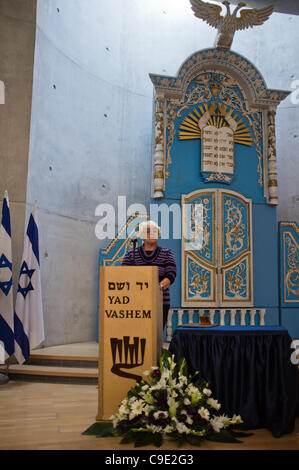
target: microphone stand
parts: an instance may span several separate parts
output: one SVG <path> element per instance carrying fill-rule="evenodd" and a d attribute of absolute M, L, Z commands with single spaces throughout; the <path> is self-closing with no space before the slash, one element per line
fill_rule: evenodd
<path fill-rule="evenodd" d="M 131 241 L 133 245 L 133 255 L 134 265 L 136 265 L 135 253 L 137 242 L 137 237 L 135 237 L 137 236 L 133 237 Z"/>

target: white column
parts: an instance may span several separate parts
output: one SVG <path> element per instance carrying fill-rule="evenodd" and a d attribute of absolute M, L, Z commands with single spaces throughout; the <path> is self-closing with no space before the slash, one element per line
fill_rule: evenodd
<path fill-rule="evenodd" d="M 255 320 L 256 310 L 252 310 L 254 309 L 250 310 L 250 326 L 254 326 L 255 324 Z"/>
<path fill-rule="evenodd" d="M 194 310 L 188 310 L 188 320 L 189 324 L 193 324 L 194 323 L 193 318 L 194 314 Z"/>
<path fill-rule="evenodd" d="M 178 326 L 181 326 L 182 325 L 182 321 L 184 310 L 178 310 Z"/>
<path fill-rule="evenodd" d="M 260 324 L 261 326 L 265 326 L 265 321 L 266 309 L 260 309 Z"/>
<path fill-rule="evenodd" d="M 153 189 L 153 198 L 163 198 L 165 175 L 164 145 L 164 98 L 160 96 L 156 97 L 155 104 L 155 128 L 154 139 L 153 162 L 153 183 L 152 181 Z"/>
<path fill-rule="evenodd" d="M 236 323 L 235 322 L 236 310 L 230 310 L 230 324 L 231 326 L 235 326 Z"/>
<path fill-rule="evenodd" d="M 247 325 L 246 324 L 245 318 L 246 316 L 246 311 L 247 313 L 246 309 L 241 309 L 241 319 L 240 324 L 243 326 Z"/>
<path fill-rule="evenodd" d="M 213 324 L 214 324 L 215 309 L 209 309 L 209 313 L 210 323 Z"/>
<path fill-rule="evenodd" d="M 226 311 L 225 309 L 221 309 L 220 312 L 220 325 L 223 326 L 225 325 L 225 315 Z"/>

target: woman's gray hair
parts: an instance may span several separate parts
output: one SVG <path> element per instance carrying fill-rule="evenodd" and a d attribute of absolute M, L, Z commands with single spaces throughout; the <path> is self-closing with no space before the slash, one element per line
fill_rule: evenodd
<path fill-rule="evenodd" d="M 157 224 L 157 223 L 151 220 L 147 221 L 146 221 L 139 224 L 138 234 L 139 238 L 144 239 L 148 238 L 147 237 L 147 228 L 150 227 L 151 233 L 156 234 L 158 231 L 158 237 L 160 237 L 161 233 L 160 228 Z"/>

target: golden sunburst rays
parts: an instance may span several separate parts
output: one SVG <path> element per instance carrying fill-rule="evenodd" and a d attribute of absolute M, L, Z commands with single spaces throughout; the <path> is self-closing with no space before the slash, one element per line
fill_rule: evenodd
<path fill-rule="evenodd" d="M 198 110 L 194 107 L 193 112 L 189 113 L 187 117 L 186 116 L 179 127 L 179 139 L 181 140 L 192 139 L 196 139 L 201 138 L 201 133 L 200 129 L 198 125 L 198 121 L 204 113 L 202 105 L 198 109 Z"/>
<path fill-rule="evenodd" d="M 217 114 L 211 116 L 206 125 L 210 125 L 219 128 L 229 126 L 223 114 L 228 115 L 234 119 L 237 124 L 237 127 L 234 133 L 234 142 L 245 145 L 250 146 L 252 145 L 253 139 L 249 129 L 244 122 L 242 118 L 239 118 L 238 114 L 231 109 L 230 110 L 224 105 L 222 105 L 221 115 Z M 206 103 L 192 110 L 183 120 L 179 127 L 179 140 L 197 139 L 201 138 L 201 132 L 198 123 L 204 113 L 210 110 Z"/>

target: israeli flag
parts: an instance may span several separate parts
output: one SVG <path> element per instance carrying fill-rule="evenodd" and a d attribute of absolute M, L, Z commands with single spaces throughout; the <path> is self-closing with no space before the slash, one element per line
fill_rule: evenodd
<path fill-rule="evenodd" d="M 29 221 L 27 231 L 25 238 L 23 255 L 21 265 L 16 301 L 14 319 L 15 347 L 15 356 L 19 364 L 23 364 L 30 355 L 30 351 L 38 346 L 44 339 L 44 328 L 41 289 L 39 251 L 38 223 L 36 209 L 36 201 L 35 201 Z"/>
<path fill-rule="evenodd" d="M 14 354 L 14 331 L 13 308 L 12 266 L 11 228 L 9 202 L 7 190 L 5 192 L 2 210 L 2 216 L 0 230 L 0 350 L 0 358 L 2 363 L 9 357 Z"/>

